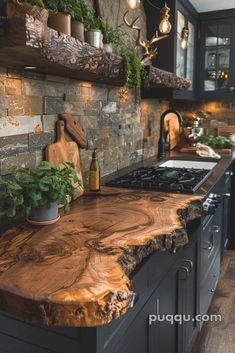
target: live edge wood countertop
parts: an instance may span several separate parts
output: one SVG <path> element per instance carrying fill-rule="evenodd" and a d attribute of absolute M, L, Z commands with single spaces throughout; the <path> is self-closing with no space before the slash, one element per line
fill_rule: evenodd
<path fill-rule="evenodd" d="M 0 310 L 7 312 L 32 323 L 43 324 L 49 326 L 81 326 L 86 327 L 97 326 L 108 323 L 126 313 L 130 305 L 133 294 L 131 288 L 130 274 L 141 260 L 155 251 L 162 251 L 170 249 L 172 245 L 182 246 L 188 242 L 185 226 L 187 222 L 201 216 L 201 196 L 170 194 L 155 192 L 137 191 L 104 187 L 100 193 L 86 195 L 73 203 L 70 213 L 62 216 L 59 222 L 53 225 L 45 227 L 37 227 L 26 225 L 8 229 L 0 237 Z"/>

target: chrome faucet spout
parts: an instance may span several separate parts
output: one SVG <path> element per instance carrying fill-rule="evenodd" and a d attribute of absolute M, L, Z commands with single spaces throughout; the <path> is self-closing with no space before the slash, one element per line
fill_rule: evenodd
<path fill-rule="evenodd" d="M 165 121 L 165 117 L 170 113 L 171 113 L 175 114 L 178 118 L 180 126 L 184 125 L 183 124 L 183 118 L 180 112 L 176 111 L 172 109 L 169 109 L 163 113 L 160 119 L 160 136 L 158 146 L 158 159 L 161 160 L 165 159 L 166 157 L 166 138 L 167 134 L 165 130 L 165 124 L 164 126 Z"/>

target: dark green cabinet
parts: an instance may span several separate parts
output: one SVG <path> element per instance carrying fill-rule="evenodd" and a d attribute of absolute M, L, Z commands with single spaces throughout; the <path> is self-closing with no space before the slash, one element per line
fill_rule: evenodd
<path fill-rule="evenodd" d="M 210 99 L 234 99 L 235 95 L 235 68 L 233 59 L 235 54 L 235 16 L 225 17 L 224 18 L 223 11 L 219 11 L 211 14 L 207 14 L 206 19 L 204 19 L 205 15 L 202 15 L 200 34 L 200 63 L 199 86 L 198 94 L 199 98 Z"/>

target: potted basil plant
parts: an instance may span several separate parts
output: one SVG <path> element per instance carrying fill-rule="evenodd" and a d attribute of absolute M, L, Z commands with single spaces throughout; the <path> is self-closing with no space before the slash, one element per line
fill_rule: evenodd
<path fill-rule="evenodd" d="M 91 15 L 91 11 L 86 4 L 84 0 L 74 0 L 75 3 L 73 9 L 73 13 L 71 14 L 72 18 L 71 31 L 71 35 L 75 38 L 79 39 L 82 43 L 83 42 L 85 41 L 84 32 L 84 23 Z"/>
<path fill-rule="evenodd" d="M 116 28 L 111 27 L 108 23 L 107 20 L 101 18 L 100 20 L 99 18 L 99 26 L 102 32 L 103 36 L 103 43 L 104 43 L 103 47 L 106 52 L 111 54 L 116 52 L 116 48 L 122 45 L 122 39 L 125 35 L 125 32 L 121 30 L 122 25 L 120 25 Z"/>
<path fill-rule="evenodd" d="M 11 167 L 11 176 L 8 180 L 0 179 L 1 192 L 0 190 L 1 206 L 2 210 L 1 215 L 9 218 L 20 217 L 26 217 L 29 223 L 37 225 L 47 225 L 57 222 L 59 218 L 58 205 L 63 205 L 66 214 L 69 210 L 69 196 L 73 197 L 77 195 L 78 186 L 81 184 L 77 176 L 77 174 L 72 163 L 64 163 L 62 167 L 52 165 L 48 162 L 43 161 L 39 166 L 31 169 L 20 167 Z"/>

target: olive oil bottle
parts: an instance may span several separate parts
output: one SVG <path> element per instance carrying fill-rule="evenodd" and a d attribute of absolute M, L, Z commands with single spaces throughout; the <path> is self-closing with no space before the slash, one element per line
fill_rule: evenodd
<path fill-rule="evenodd" d="M 100 189 L 100 169 L 98 160 L 97 155 L 97 149 L 94 149 L 93 153 L 92 154 L 92 159 L 90 167 L 89 178 L 89 187 L 90 191 L 99 191 Z"/>

